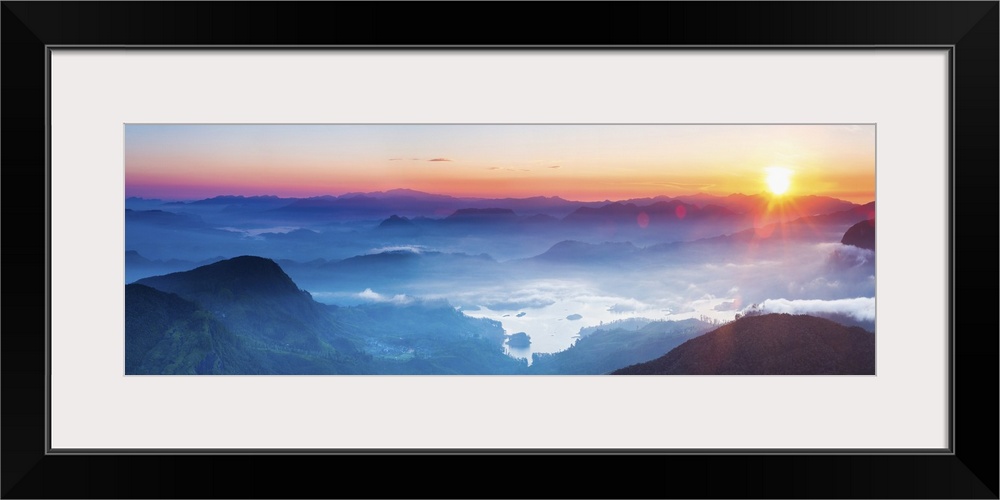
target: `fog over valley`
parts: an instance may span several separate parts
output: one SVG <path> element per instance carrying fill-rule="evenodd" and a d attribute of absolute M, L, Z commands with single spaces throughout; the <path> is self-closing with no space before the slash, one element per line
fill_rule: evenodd
<path fill-rule="evenodd" d="M 449 124 L 124 124 L 125 374 L 525 375 L 826 374 L 874 375 L 876 322 L 875 124 Z"/>
<path fill-rule="evenodd" d="M 272 260 L 313 302 L 342 310 L 377 307 L 381 312 L 447 307 L 463 318 L 492 322 L 507 356 L 526 364 L 510 371 L 561 373 L 555 366 L 599 369 L 600 362 L 558 361 L 584 347 L 584 338 L 612 330 L 662 339 L 683 340 L 740 317 L 753 307 L 754 313 L 809 314 L 874 332 L 875 260 L 873 229 L 870 245 L 857 242 L 866 237 L 859 228 L 845 238 L 853 226 L 874 223 L 874 203 L 858 204 L 817 196 L 774 198 L 768 195 L 697 196 L 578 202 L 556 198 L 464 199 L 405 190 L 305 198 L 221 196 L 192 202 L 126 198 L 126 284 L 191 270 L 245 255 Z M 418 349 L 377 337 L 365 340 L 362 335 L 345 340 L 361 352 L 382 349 L 401 358 L 420 355 Z M 671 324 L 686 325 L 675 338 L 658 331 Z M 630 364 L 653 358 L 665 352 L 650 352 L 645 359 L 621 358 Z M 626 365 L 605 367 L 608 372 Z"/>

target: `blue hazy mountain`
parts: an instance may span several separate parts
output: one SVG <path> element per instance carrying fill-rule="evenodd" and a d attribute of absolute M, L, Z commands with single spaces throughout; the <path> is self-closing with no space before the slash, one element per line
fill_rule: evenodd
<path fill-rule="evenodd" d="M 672 224 L 735 217 L 738 213 L 725 208 L 714 205 L 708 205 L 701 207 L 676 200 L 669 201 L 659 201 L 646 205 L 639 205 L 632 203 L 611 203 L 597 208 L 583 207 L 573 212 L 563 219 L 563 223 L 580 224 L 591 224 L 596 222 L 634 225 L 641 215 L 646 215 L 645 224 L 650 225 Z"/>
<path fill-rule="evenodd" d="M 142 224 L 161 227 L 198 229 L 208 227 L 201 217 L 195 215 L 179 213 L 157 209 L 149 210 L 139 210 L 125 209 L 125 224 Z"/>
<path fill-rule="evenodd" d="M 675 242 L 653 246 L 648 250 L 671 250 L 687 244 L 741 244 L 767 242 L 781 242 L 797 240 L 820 241 L 839 241 L 846 228 L 871 218 L 874 213 L 874 202 L 863 205 L 854 206 L 845 210 L 817 215 L 801 217 L 784 222 L 768 224 L 760 227 L 744 229 L 734 233 L 704 238 L 687 243 Z"/>
<path fill-rule="evenodd" d="M 519 219 L 516 213 L 512 210 L 508 208 L 464 208 L 455 211 L 442 221 L 452 224 L 509 224 L 516 223 Z"/>
<path fill-rule="evenodd" d="M 875 375 L 875 334 L 856 327 L 848 327 L 826 319 L 806 315 L 766 314 L 746 316 L 722 326 L 715 330 L 685 342 L 661 357 L 614 371 L 613 374 L 636 375 L 832 375 L 836 374 Z"/>
<path fill-rule="evenodd" d="M 384 287 L 416 282 L 454 279 L 458 277 L 467 280 L 477 279 L 486 280 L 493 279 L 502 266 L 488 254 L 473 255 L 409 249 L 389 249 L 384 251 L 337 260 L 306 263 L 282 261 L 282 267 L 299 282 L 314 289 L 335 289 L 361 291 L 367 288 L 380 289 Z"/>
<path fill-rule="evenodd" d="M 607 242 L 599 244 L 568 240 L 557 243 L 546 251 L 528 260 L 552 263 L 592 264 L 602 262 L 629 263 L 636 266 L 644 266 L 661 258 L 661 253 L 688 250 L 703 252 L 710 245 L 734 247 L 754 243 L 769 242 L 779 244 L 800 241 L 838 241 L 846 228 L 860 221 L 867 221 L 874 209 L 874 202 L 833 213 L 803 217 L 780 223 L 773 223 L 757 228 L 749 228 L 732 233 L 691 240 L 660 243 L 639 248 L 630 242 Z M 621 213 L 630 216 L 638 207 L 619 205 L 611 209 L 610 213 Z M 694 257 L 705 257 L 705 253 L 694 253 Z M 873 231 L 868 237 L 874 238 Z M 874 223 L 864 222 L 866 226 Z M 601 211 L 589 211 L 596 214 Z"/>
<path fill-rule="evenodd" d="M 607 242 L 599 244 L 586 243 L 577 241 L 567 240 L 555 244 L 549 250 L 529 260 L 550 263 L 581 264 L 591 264 L 603 262 L 619 264 L 628 262 L 629 258 L 641 250 L 630 242 Z"/>
<path fill-rule="evenodd" d="M 350 193 L 339 196 L 326 196 L 298 199 L 284 206 L 272 209 L 276 217 L 292 217 L 304 220 L 333 216 L 351 218 L 385 218 L 395 215 L 407 217 L 444 217 L 459 210 L 472 209 L 505 209 L 528 215 L 543 214 L 561 217 L 580 207 L 597 205 L 597 203 L 569 201 L 556 197 L 543 197 L 491 199 L 487 198 L 464 198 L 433 194 L 410 190 L 399 189 L 385 192 Z"/>
<path fill-rule="evenodd" d="M 272 195 L 256 196 L 228 195 L 223 195 L 210 198 L 188 202 L 190 205 L 199 206 L 208 206 L 212 205 L 230 208 L 249 208 L 254 207 L 259 208 L 286 205 L 295 201 L 295 198 L 282 198 Z"/>
<path fill-rule="evenodd" d="M 419 230 L 418 226 L 407 217 L 401 217 L 395 214 L 379 223 L 379 225 L 375 228 L 378 230 L 394 233 L 398 235 L 411 235 L 416 234 Z"/>
<path fill-rule="evenodd" d="M 769 220 L 755 211 L 766 205 L 768 198 L 762 195 L 702 196 L 713 203 L 690 203 L 664 196 L 605 202 L 577 202 L 555 197 L 487 199 L 454 197 L 407 190 L 392 191 L 303 198 L 220 196 L 191 202 L 165 202 L 131 199 L 125 205 L 159 208 L 126 211 L 126 249 L 136 251 L 152 260 L 174 259 L 198 262 L 218 256 L 257 255 L 303 262 L 319 258 L 334 260 L 362 254 L 375 247 L 410 245 L 473 254 L 488 253 L 501 260 L 524 258 L 539 254 L 560 241 L 573 240 L 588 243 L 629 242 L 642 247 L 731 235 Z M 798 215 L 848 207 L 860 208 L 870 214 L 852 222 L 869 218 L 875 212 L 844 201 L 818 197 L 787 197 L 774 216 L 786 222 Z M 164 247 L 163 241 L 171 241 L 169 253 Z"/>

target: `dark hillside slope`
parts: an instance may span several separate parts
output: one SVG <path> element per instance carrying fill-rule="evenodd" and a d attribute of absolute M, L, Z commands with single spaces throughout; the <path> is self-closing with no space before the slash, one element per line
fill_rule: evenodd
<path fill-rule="evenodd" d="M 259 257 L 243 256 L 200 267 L 190 271 L 146 278 L 136 282 L 162 291 L 176 294 L 186 299 L 196 302 L 215 315 L 235 333 L 259 338 L 264 341 L 312 351 L 321 349 L 320 340 L 334 343 L 337 329 L 325 307 L 314 301 L 309 293 L 301 290 L 297 286 L 274 261 Z M 347 348 L 346 344 L 342 343 L 336 347 Z"/>
<path fill-rule="evenodd" d="M 612 374 L 740 375 L 875 374 L 875 335 L 858 327 L 847 327 L 826 319 L 804 315 L 768 314 L 741 318 L 706 334 L 683 343 L 660 358 L 617 370 Z"/>
<path fill-rule="evenodd" d="M 198 307 L 195 303 L 185 300 L 174 294 L 163 292 L 138 283 L 125 286 L 125 374 L 200 374 L 261 373 L 260 364 L 251 359 L 246 345 L 210 314 Z"/>
<path fill-rule="evenodd" d="M 859 222 L 848 229 L 843 236 L 841 243 L 875 251 L 876 233 L 875 219 L 868 220 Z"/>

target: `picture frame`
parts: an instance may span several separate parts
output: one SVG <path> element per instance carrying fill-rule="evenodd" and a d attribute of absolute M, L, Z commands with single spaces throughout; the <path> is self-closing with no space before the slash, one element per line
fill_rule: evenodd
<path fill-rule="evenodd" d="M 489 487 L 473 494 L 456 484 L 438 484 L 422 493 L 437 496 L 524 496 L 524 485 L 496 480 L 499 471 L 462 455 L 491 455 L 508 468 L 568 462 L 588 478 L 614 464 L 635 470 L 638 477 L 627 481 L 594 479 L 572 485 L 556 484 L 547 491 L 531 491 L 527 496 L 780 497 L 884 497 L 997 498 L 996 433 L 974 422 L 996 422 L 997 408 L 990 389 L 985 397 L 962 381 L 975 380 L 977 388 L 993 388 L 996 358 L 983 359 L 982 352 L 996 353 L 996 338 L 988 335 L 955 336 L 959 330 L 992 331 L 993 322 L 952 315 L 951 434 L 949 450 L 930 453 L 799 452 L 741 453 L 734 451 L 688 450 L 672 453 L 611 450 L 533 452 L 529 450 L 352 450 L 351 456 L 272 449 L 269 454 L 183 452 L 53 453 L 47 437 L 47 376 L 48 284 L 51 278 L 48 205 L 39 208 L 41 187 L 47 185 L 47 60 L 51 47 L 153 46 L 191 46 L 229 48 L 292 46 L 404 46 L 416 41 L 429 47 L 454 44 L 471 50 L 512 45 L 501 30 L 466 26 L 447 36 L 407 27 L 412 19 L 445 11 L 473 16 L 475 4 L 434 4 L 204 3 L 144 3 L 4 2 L 2 12 L 5 97 L 3 162 L 8 179 L 7 228 L 34 236 L 27 242 L 16 238 L 3 247 L 9 264 L 19 258 L 46 272 L 43 280 L 21 283 L 26 293 L 7 296 L 8 328 L 3 338 L 3 497 L 16 498 L 50 496 L 293 497 L 305 494 L 312 481 L 290 484 L 280 473 L 270 478 L 257 473 L 252 483 L 241 479 L 246 467 L 293 472 L 306 463 L 352 472 L 371 467 L 390 467 L 397 479 L 376 487 L 346 486 L 330 496 L 419 496 L 422 472 L 411 467 L 416 460 L 433 460 Z M 574 6 L 575 15 L 593 22 L 618 16 L 628 22 L 601 32 L 571 27 L 532 47 L 592 46 L 614 51 L 608 42 L 645 48 L 733 46 L 786 46 L 804 50 L 821 47 L 949 47 L 952 79 L 952 221 L 983 217 L 981 206 L 995 197 L 997 166 L 997 2 L 801 3 L 679 3 Z M 981 291 L 973 278 L 957 279 L 965 249 L 988 244 L 980 231 L 957 232 L 951 223 L 952 310 L 959 299 Z M 500 25 L 521 25 L 534 34 L 558 20 L 518 7 L 499 15 Z M 11 317 L 31 322 L 45 317 L 44 328 L 15 327 Z M 332 34 L 320 20 L 333 19 L 338 29 Z M 719 481 L 720 474 L 739 480 Z"/>

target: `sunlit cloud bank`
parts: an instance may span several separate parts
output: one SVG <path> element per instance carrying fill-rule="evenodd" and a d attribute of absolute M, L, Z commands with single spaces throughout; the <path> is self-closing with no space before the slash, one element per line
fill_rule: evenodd
<path fill-rule="evenodd" d="M 829 300 L 804 300 L 766 299 L 761 306 L 764 312 L 775 313 L 800 314 L 840 314 L 848 316 L 860 321 L 875 321 L 876 306 L 874 297 L 860 297 L 856 298 Z"/>

